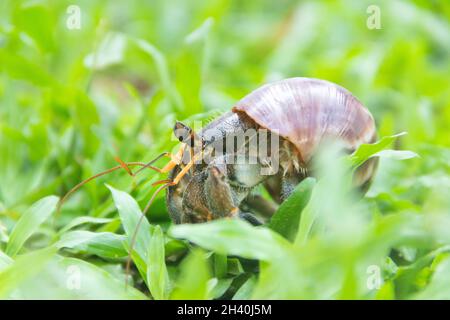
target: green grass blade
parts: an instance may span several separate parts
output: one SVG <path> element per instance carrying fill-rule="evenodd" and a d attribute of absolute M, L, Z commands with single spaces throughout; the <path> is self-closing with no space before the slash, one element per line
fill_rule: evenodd
<path fill-rule="evenodd" d="M 154 229 L 150 246 L 149 245 L 148 256 L 149 258 L 147 266 L 147 282 L 149 286 L 149 289 L 154 299 L 159 300 L 168 298 L 170 293 L 171 288 L 170 283 L 169 277 L 166 266 L 165 259 L 165 244 L 163 232 L 159 226 L 156 226 Z"/>
<path fill-rule="evenodd" d="M 225 293 L 230 287 L 234 279 L 235 278 L 225 278 L 223 279 L 218 279 L 217 282 L 213 288 L 211 289 L 210 294 L 213 299 L 217 299 L 224 295 Z"/>
<path fill-rule="evenodd" d="M 387 158 L 397 160 L 405 160 L 418 157 L 420 156 L 416 153 L 411 151 L 405 150 L 397 150 L 385 149 L 374 154 L 374 156 L 377 156 L 383 158 Z"/>
<path fill-rule="evenodd" d="M 220 279 L 225 277 L 227 273 L 228 267 L 228 259 L 226 255 L 224 255 L 216 253 L 215 255 L 214 253 L 214 276 Z"/>
<path fill-rule="evenodd" d="M 59 231 L 59 234 L 62 234 L 76 227 L 86 224 L 105 224 L 114 221 L 114 219 L 104 218 L 100 218 L 89 216 L 82 216 L 76 218 L 69 223 L 65 226 Z"/>
<path fill-rule="evenodd" d="M 355 168 L 361 165 L 370 158 L 374 156 L 379 152 L 383 150 L 398 138 L 406 134 L 406 131 L 401 133 L 384 137 L 378 141 L 372 144 L 364 144 L 360 145 L 356 151 L 349 157 L 351 163 Z"/>
<path fill-rule="evenodd" d="M 315 179 L 311 178 L 307 178 L 300 183 L 295 189 L 289 198 L 284 201 L 272 217 L 268 227 L 277 232 L 290 241 L 294 241 L 297 232 L 301 215 L 309 200 L 313 188 L 315 184 Z"/>
<path fill-rule="evenodd" d="M 70 299 L 127 299 L 140 300 L 148 298 L 144 294 L 134 288 L 130 287 L 125 288 L 124 282 L 120 281 L 104 270 L 90 263 L 74 258 L 65 258 L 59 257 L 59 260 L 57 264 L 57 269 L 62 271 L 56 279 L 60 286 L 67 290 L 67 276 L 69 268 L 74 271 L 79 272 L 81 279 L 79 290 L 70 290 L 65 298 Z M 59 293 L 55 293 L 54 298 L 64 296 Z"/>
<path fill-rule="evenodd" d="M 0 299 L 8 298 L 8 295 L 24 281 L 29 278 L 38 273 L 49 261 L 53 257 L 57 250 L 55 247 L 49 247 L 44 249 L 31 252 L 31 253 L 21 256 L 0 272 Z"/>
<path fill-rule="evenodd" d="M 255 286 L 257 282 L 256 278 L 252 275 L 238 290 L 235 294 L 232 299 L 235 300 L 246 300 L 250 299 Z"/>
<path fill-rule="evenodd" d="M 77 230 L 64 234 L 56 244 L 57 248 L 65 248 L 72 249 L 75 251 L 91 254 L 106 258 L 122 258 L 127 256 L 127 252 L 124 248 L 123 243 L 127 237 L 108 232 L 93 232 L 81 230 Z"/>
<path fill-rule="evenodd" d="M 99 44 L 95 52 L 91 53 L 85 57 L 84 62 L 85 66 L 94 70 L 104 69 L 112 65 L 118 64 L 122 62 L 127 42 L 127 37 L 120 33 L 110 32 L 106 34 L 106 35 Z"/>
<path fill-rule="evenodd" d="M 21 217 L 15 226 L 11 234 L 7 245 L 6 252 L 9 256 L 14 257 L 20 250 L 27 239 L 35 232 L 36 232 L 41 224 L 46 221 L 55 210 L 59 198 L 55 196 L 49 196 L 40 200 L 31 206 Z"/>
<path fill-rule="evenodd" d="M 14 262 L 14 260 L 4 253 L 4 252 L 0 250 L 0 271 L 8 266 Z"/>
<path fill-rule="evenodd" d="M 135 241 L 133 251 L 134 249 L 143 261 L 148 261 L 148 250 L 151 240 L 150 225 L 145 217 L 142 218 L 142 211 L 137 203 L 130 195 L 125 192 L 117 190 L 110 186 L 108 186 L 112 193 L 115 205 L 119 212 L 120 218 L 128 239 L 128 246 L 130 245 L 133 237 L 135 236 Z M 138 231 L 137 227 L 141 218 L 142 219 Z"/>
<path fill-rule="evenodd" d="M 208 299 L 209 298 L 208 282 L 210 278 L 210 274 L 204 253 L 200 251 L 194 251 L 182 262 L 180 274 L 177 280 L 176 285 L 171 295 L 171 299 L 176 300 L 185 300 Z"/>
<path fill-rule="evenodd" d="M 118 279 L 105 270 L 91 263 L 78 259 L 59 256 L 54 256 L 51 260 L 47 260 L 45 268 L 41 268 L 36 272 L 26 278 L 20 285 L 15 287 L 14 294 L 18 293 L 18 298 L 25 299 L 56 299 L 60 300 L 89 299 L 134 299 L 148 299 L 145 295 L 139 291 L 131 287 L 126 288 L 124 282 Z"/>
<path fill-rule="evenodd" d="M 186 239 L 206 249 L 212 250 L 221 254 L 235 255 L 250 259 L 270 260 L 278 258 L 282 250 L 290 247 L 289 242 L 276 233 L 266 228 L 257 228 L 244 221 L 235 219 L 229 220 L 223 219 L 201 224 L 186 224 L 173 226 L 168 233 L 174 237 Z"/>
<path fill-rule="evenodd" d="M 427 300 L 444 300 L 449 299 L 450 295 L 450 276 L 449 278 L 450 270 L 450 257 L 447 253 L 446 256 L 443 256 L 441 261 L 435 266 L 433 274 L 430 281 L 423 291 L 420 292 L 413 296 L 414 299 Z"/>

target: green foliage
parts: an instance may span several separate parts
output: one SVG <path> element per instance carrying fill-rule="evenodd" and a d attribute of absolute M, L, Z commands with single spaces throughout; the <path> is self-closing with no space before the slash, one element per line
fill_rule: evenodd
<path fill-rule="evenodd" d="M 294 240 L 296 234 L 298 229 L 300 219 L 300 215 L 308 202 L 313 188 L 315 184 L 314 178 L 307 178 L 300 183 L 295 189 L 289 198 L 282 203 L 270 220 L 269 227 L 290 240 Z"/>
<path fill-rule="evenodd" d="M 239 220 L 221 220 L 208 223 L 196 224 L 184 224 L 173 226 L 169 231 L 169 235 L 179 238 L 183 238 L 200 245 L 205 248 L 223 254 L 240 256 L 248 259 L 269 260 L 279 256 L 279 249 L 289 244 L 288 242 L 279 235 L 267 228 L 255 228 L 245 221 Z"/>
<path fill-rule="evenodd" d="M 108 187 L 111 191 L 117 209 L 118 209 L 121 221 L 127 235 L 128 241 L 128 245 L 131 245 L 133 240 L 135 242 L 133 250 L 135 250 L 139 256 L 143 261 L 147 261 L 147 251 L 151 241 L 150 226 L 146 218 L 142 218 L 143 215 L 137 203 L 130 195 L 125 192 L 117 190 L 111 187 Z"/>
<path fill-rule="evenodd" d="M 208 281 L 210 278 L 210 273 L 203 251 L 193 250 L 180 267 L 181 268 L 179 278 L 170 298 L 176 300 L 193 300 L 206 299 L 210 298 L 210 290 L 208 286 Z"/>
<path fill-rule="evenodd" d="M 0 270 L 3 269 L 12 263 L 14 261 L 11 258 L 1 251 L 0 252 Z"/>
<path fill-rule="evenodd" d="M 84 253 L 95 255 L 106 258 L 122 258 L 127 256 L 127 252 L 124 250 L 123 243 L 125 239 L 123 236 L 108 232 L 93 232 L 81 230 L 77 231 L 68 232 L 62 235 L 60 240 L 56 243 L 58 248 L 65 248 Z"/>
<path fill-rule="evenodd" d="M 171 288 L 170 282 L 166 266 L 165 259 L 165 249 L 164 236 L 162 231 L 160 227 L 156 226 L 154 230 L 151 243 L 148 249 L 147 276 L 147 283 L 149 284 L 149 288 L 150 292 L 155 299 L 168 299 Z"/>
<path fill-rule="evenodd" d="M 150 226 L 147 220 L 143 215 L 137 203 L 130 195 L 125 192 L 117 190 L 111 187 L 108 188 L 110 189 L 124 229 L 126 234 L 126 246 L 131 253 L 131 255 L 141 275 L 145 275 L 147 273 L 148 249 L 150 247 L 152 238 Z"/>
<path fill-rule="evenodd" d="M 54 196 L 49 196 L 40 200 L 36 203 L 27 211 L 22 215 L 12 231 L 6 247 L 6 254 L 14 257 L 22 247 L 25 242 L 39 227 L 43 222 L 49 218 L 56 208 L 58 198 Z"/>
<path fill-rule="evenodd" d="M 0 299 L 8 298 L 11 293 L 26 280 L 39 273 L 39 272 L 54 255 L 57 249 L 51 247 L 39 250 L 38 250 L 19 257 L 15 262 L 9 261 L 7 267 L 2 269 L 0 273 L 0 282 L 2 285 L 0 289 Z"/>
<path fill-rule="evenodd" d="M 450 4 L 445 1 L 376 1 L 381 11 L 381 30 L 370 30 L 366 25 L 368 1 L 284 1 L 199 1 L 170 0 L 113 2 L 77 0 L 81 15 L 81 29 L 67 27 L 69 1 L 8 1 L 0 1 L 0 298 L 119 299 L 232 299 L 449 299 L 450 251 L 450 136 L 450 77 Z M 266 82 L 296 76 L 321 78 L 338 83 L 351 91 L 372 112 L 377 124 L 379 140 L 372 145 L 363 145 L 350 156 L 340 157 L 332 147 L 318 153 L 315 179 L 304 180 L 264 226 L 256 227 L 239 220 L 221 220 L 199 225 L 171 225 L 163 193 L 157 196 L 146 217 L 141 212 L 156 189 L 151 184 L 166 177 L 149 169 L 131 178 L 122 170 L 87 184 L 68 199 L 59 214 L 55 214 L 58 197 L 85 178 L 116 165 L 114 155 L 126 161 L 147 161 L 179 145 L 171 132 L 176 119 L 195 125 L 195 121 L 208 121 L 225 111 L 246 94 Z M 379 157 L 378 171 L 365 197 L 353 193 L 350 172 L 372 157 Z M 129 250 L 133 261 L 129 276 L 125 273 Z"/>
<path fill-rule="evenodd" d="M 357 167 L 361 166 L 364 162 L 373 157 L 389 157 L 394 159 L 403 160 L 412 158 L 418 156 L 414 152 L 402 150 L 385 150 L 385 148 L 394 142 L 396 138 L 397 138 L 407 133 L 405 132 L 398 134 L 384 137 L 378 141 L 372 144 L 362 144 L 350 157 L 350 161 L 353 167 Z"/>

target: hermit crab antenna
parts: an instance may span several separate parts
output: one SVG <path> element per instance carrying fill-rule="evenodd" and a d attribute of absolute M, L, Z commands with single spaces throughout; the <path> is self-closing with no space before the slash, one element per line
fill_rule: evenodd
<path fill-rule="evenodd" d="M 163 152 L 155 158 L 143 166 L 135 172 L 135 176 L 136 175 L 148 167 L 153 168 L 152 165 L 154 163 L 163 157 L 166 157 L 170 155 L 170 153 L 168 152 Z"/>
<path fill-rule="evenodd" d="M 61 199 L 58 203 L 56 212 L 58 215 L 62 206 L 69 197 L 72 194 L 84 185 L 93 180 L 97 178 L 115 171 L 124 168 L 131 176 L 135 176 L 128 167 L 131 166 L 139 166 L 151 169 L 160 172 L 160 169 L 150 165 L 155 161 L 149 163 L 135 162 L 130 162 L 126 163 L 122 161 L 120 161 L 118 166 L 116 166 L 102 172 L 96 174 L 82 181 L 69 190 Z"/>
<path fill-rule="evenodd" d="M 128 279 L 129 277 L 132 257 L 133 248 L 135 244 L 137 236 L 138 233 L 143 220 L 145 216 L 157 195 L 164 189 L 174 184 L 171 182 L 167 182 L 169 183 L 164 184 L 157 188 L 150 199 L 145 207 L 139 220 L 136 226 L 134 231 L 130 242 L 130 246 L 127 258 L 126 265 L 126 271 L 125 288 L 129 287 L 128 286 Z"/>

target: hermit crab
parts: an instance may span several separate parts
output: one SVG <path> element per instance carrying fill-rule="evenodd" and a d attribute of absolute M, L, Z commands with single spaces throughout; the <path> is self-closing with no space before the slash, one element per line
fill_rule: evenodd
<path fill-rule="evenodd" d="M 161 190 L 166 189 L 166 201 L 169 214 L 174 223 L 197 223 L 222 218 L 242 218 L 256 225 L 261 223 L 255 213 L 269 216 L 275 206 L 251 192 L 258 185 L 264 186 L 275 202 L 280 203 L 290 195 L 297 184 L 307 177 L 313 175 L 312 164 L 315 154 L 324 141 L 338 141 L 346 152 L 353 152 L 361 144 L 375 142 L 376 130 L 373 116 L 351 93 L 339 85 L 323 80 L 299 77 L 286 79 L 264 85 L 249 94 L 236 103 L 232 109 L 196 132 L 181 122 L 175 122 L 174 134 L 182 144 L 177 154 L 165 153 L 149 163 L 125 163 L 118 159 L 119 165 L 84 181 L 71 190 L 62 200 L 85 183 L 98 176 L 123 168 L 131 174 L 130 166 L 141 166 L 140 171 L 146 168 L 169 173 L 169 178 L 158 182 L 159 186 L 145 209 L 144 214 L 155 197 Z M 371 158 L 354 172 L 353 181 L 355 186 L 366 190 L 376 169 L 377 159 Z M 154 162 L 162 156 L 168 156 L 171 160 L 161 169 L 153 166 Z"/>

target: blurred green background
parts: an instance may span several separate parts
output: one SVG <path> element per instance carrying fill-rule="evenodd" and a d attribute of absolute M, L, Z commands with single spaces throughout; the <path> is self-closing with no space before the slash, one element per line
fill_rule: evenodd
<path fill-rule="evenodd" d="M 2 1 L 0 8 L 0 298 L 134 298 L 139 297 L 168 298 L 252 298 L 450 298 L 450 263 L 446 245 L 450 244 L 450 5 L 448 1 L 183 1 L 179 0 L 127 1 Z M 218 223 L 217 243 L 200 235 L 214 232 L 206 226 L 187 226 L 165 234 L 170 224 L 162 194 L 148 214 L 149 246 L 153 248 L 133 272 L 134 286 L 141 291 L 123 290 L 125 257 L 126 213 L 119 214 L 104 183 L 128 192 L 143 209 L 154 189 L 150 183 L 163 177 L 150 171 L 134 178 L 120 171 L 91 183 L 72 196 L 58 215 L 52 214 L 55 198 L 28 209 L 39 199 L 52 194 L 60 196 L 81 180 L 115 165 L 114 156 L 118 155 L 125 161 L 147 161 L 177 145 L 171 132 L 175 119 L 188 121 L 210 119 L 231 108 L 234 102 L 266 82 L 294 76 L 321 78 L 337 83 L 348 89 L 365 104 L 374 115 L 380 137 L 407 131 L 391 148 L 410 150 L 418 154 L 418 158 L 402 161 L 382 159 L 377 176 L 362 205 L 365 219 L 356 235 L 342 227 L 352 243 L 335 241 L 320 232 L 308 242 L 289 249 L 282 266 L 254 252 L 241 252 L 230 238 L 241 236 L 251 250 L 270 250 L 269 229 L 233 225 L 239 232 L 229 232 L 230 225 Z M 381 266 L 383 277 L 380 288 L 374 291 L 365 285 L 367 261 Z M 367 24 L 369 4 L 380 8 L 381 29 L 368 29 Z M 71 288 L 70 265 L 83 275 L 85 289 Z M 174 238 L 187 238 L 207 250 L 198 252 L 189 243 Z M 115 204 L 133 201 L 117 191 Z M 268 245 L 252 246 L 250 236 Z M 75 20 L 79 10 L 81 21 L 78 29 Z M 317 195 L 330 194 L 315 187 Z M 27 269 L 31 260 L 37 268 Z M 272 246 L 285 246 L 284 240 Z"/>

